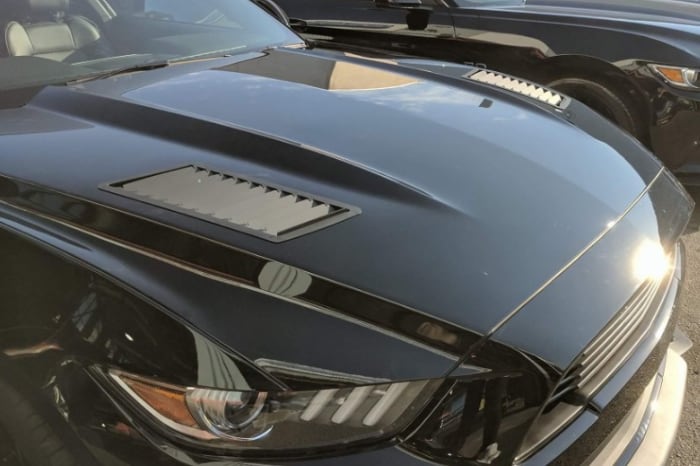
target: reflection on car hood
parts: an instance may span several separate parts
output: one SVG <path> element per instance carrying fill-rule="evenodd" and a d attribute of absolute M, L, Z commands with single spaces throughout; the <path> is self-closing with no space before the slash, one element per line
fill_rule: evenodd
<path fill-rule="evenodd" d="M 587 119 L 597 139 L 554 113 L 492 88 L 417 70 L 329 52 L 279 50 L 235 59 L 185 65 L 88 83 L 76 88 L 47 88 L 29 106 L 1 114 L 0 162 L 5 174 L 88 199 L 208 237 L 432 315 L 437 318 L 482 333 L 490 329 L 606 229 L 636 199 L 660 169 L 658 162 L 636 143 L 575 104 L 567 110 L 575 119 L 577 112 Z M 97 189 L 100 185 L 191 164 L 238 174 L 357 207 L 362 213 L 326 228 L 279 244 Z M 613 142 L 627 151 L 622 155 L 610 146 Z"/>

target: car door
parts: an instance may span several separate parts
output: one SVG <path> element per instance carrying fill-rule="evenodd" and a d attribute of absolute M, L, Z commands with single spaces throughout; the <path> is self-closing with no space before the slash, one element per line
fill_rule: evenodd
<path fill-rule="evenodd" d="M 535 80 L 537 76 L 537 66 L 543 57 L 552 56 L 552 51 L 544 42 L 533 35 L 526 35 L 515 27 L 515 22 L 502 19 L 506 12 L 514 13 L 523 8 L 526 3 L 522 0 L 447 0 L 455 29 L 455 40 L 449 45 L 453 61 L 478 63 L 482 66 Z M 534 23 L 533 28 L 542 27 Z"/>
<path fill-rule="evenodd" d="M 290 17 L 296 29 L 308 36 L 322 36 L 335 42 L 384 49 L 421 56 L 433 56 L 440 55 L 440 43 L 454 38 L 454 30 L 448 7 L 440 0 L 276 0 Z"/>

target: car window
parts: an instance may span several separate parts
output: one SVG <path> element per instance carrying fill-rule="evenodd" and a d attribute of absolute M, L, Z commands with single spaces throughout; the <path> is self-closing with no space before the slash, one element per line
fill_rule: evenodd
<path fill-rule="evenodd" d="M 188 0 L 146 0 L 143 3 L 143 13 L 147 16 L 154 18 L 160 18 L 166 20 L 204 24 L 218 24 L 224 26 L 235 26 L 237 23 L 227 16 L 218 5 L 219 2 L 204 2 Z"/>
<path fill-rule="evenodd" d="M 189 0 L 145 0 L 144 8 L 146 12 L 167 12 L 174 20 L 181 21 L 188 21 L 197 22 L 204 18 L 213 11 L 218 11 L 214 3 L 201 2 Z"/>
<path fill-rule="evenodd" d="M 23 80 L 23 70 L 27 72 L 26 81 L 31 76 L 32 86 L 42 81 L 50 82 L 74 80 L 83 76 L 158 62 L 172 63 L 192 58 L 227 55 L 280 46 L 304 43 L 296 34 L 268 13 L 249 0 L 83 0 L 33 2 L 29 0 L 16 0 L 6 4 L 0 11 L 0 24 L 10 24 L 11 29 L 0 42 L 0 62 L 0 90 L 18 86 Z"/>

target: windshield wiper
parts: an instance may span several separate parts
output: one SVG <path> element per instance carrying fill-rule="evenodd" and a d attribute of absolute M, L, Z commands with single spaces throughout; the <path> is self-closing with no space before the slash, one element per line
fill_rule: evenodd
<path fill-rule="evenodd" d="M 245 46 L 238 46 L 235 47 L 204 52 L 187 56 L 180 57 L 173 59 L 169 60 L 169 64 L 200 60 L 221 58 L 233 56 L 238 50 L 245 49 Z"/>
<path fill-rule="evenodd" d="M 109 78 L 117 75 L 135 72 L 152 70 L 169 66 L 171 62 L 167 60 L 160 60 L 156 61 L 152 61 L 110 70 L 99 72 L 89 74 L 70 81 L 66 84 L 77 84 L 95 80 Z"/>

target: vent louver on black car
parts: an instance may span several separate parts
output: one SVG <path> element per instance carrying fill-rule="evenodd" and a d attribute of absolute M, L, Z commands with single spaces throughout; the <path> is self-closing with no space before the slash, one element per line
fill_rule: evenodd
<path fill-rule="evenodd" d="M 654 304 L 659 299 L 660 281 L 650 280 L 644 284 L 627 304 L 607 326 L 585 349 L 582 356 L 578 383 L 579 389 L 586 395 L 590 395 L 598 389 L 624 362 L 642 337 L 649 329 L 658 309 Z"/>
<path fill-rule="evenodd" d="M 536 84 L 504 74 L 488 70 L 479 70 L 467 76 L 472 80 L 518 93 L 558 108 L 565 108 L 568 104 L 569 99 L 564 96 L 564 95 L 540 85 Z"/>
<path fill-rule="evenodd" d="M 593 394 L 627 358 L 637 343 L 647 331 L 651 322 L 655 316 L 653 302 L 659 296 L 660 281 L 648 281 L 640 288 L 630 300 L 605 328 L 586 348 L 577 361 L 564 373 L 547 404 L 546 409 L 554 406 L 559 402 L 575 395 L 585 398 Z"/>
<path fill-rule="evenodd" d="M 626 361 L 644 336 L 653 330 L 654 321 L 660 311 L 662 302 L 666 295 L 672 274 L 668 273 L 665 278 L 658 280 L 649 280 L 643 283 L 600 333 L 590 342 L 579 356 L 563 374 L 543 408 L 541 416 L 528 433 L 516 458 L 516 463 L 522 462 L 546 440 L 555 435 L 584 409 L 589 400 L 615 373 Z"/>
<path fill-rule="evenodd" d="M 254 180 L 248 177 L 219 172 L 191 165 L 151 175 L 114 183 L 103 186 L 105 190 L 237 230 L 243 231 L 276 242 L 287 240 L 341 221 L 359 213 L 359 209 L 322 199 L 318 197 Z"/>

